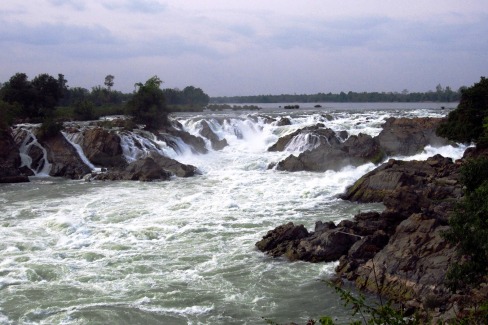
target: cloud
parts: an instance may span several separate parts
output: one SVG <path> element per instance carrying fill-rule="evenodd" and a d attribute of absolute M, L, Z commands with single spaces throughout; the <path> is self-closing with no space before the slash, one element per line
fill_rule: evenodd
<path fill-rule="evenodd" d="M 113 10 L 121 10 L 131 12 L 137 12 L 147 14 L 156 14 L 167 10 L 167 5 L 156 0 L 128 0 L 124 1 L 110 1 L 102 2 L 102 4 L 106 9 Z"/>
<path fill-rule="evenodd" d="M 57 7 L 65 6 L 69 6 L 78 11 L 82 11 L 85 10 L 86 7 L 84 2 L 80 0 L 48 0 L 49 3 Z"/>

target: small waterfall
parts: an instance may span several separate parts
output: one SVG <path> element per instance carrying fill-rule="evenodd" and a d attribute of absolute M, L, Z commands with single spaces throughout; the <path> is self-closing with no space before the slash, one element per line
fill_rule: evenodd
<path fill-rule="evenodd" d="M 45 148 L 39 143 L 36 137 L 31 130 L 24 128 L 18 130 L 17 137 L 21 131 L 26 134 L 20 135 L 25 137 L 19 149 L 19 153 L 21 158 L 21 167 L 27 167 L 33 172 L 35 176 L 49 176 L 50 171 L 52 166 L 49 162 L 47 158 L 47 152 Z M 39 150 L 43 155 L 34 161 L 31 154 L 33 150 Z M 35 162 L 36 166 L 32 166 Z"/>
<path fill-rule="evenodd" d="M 302 152 L 313 149 L 319 146 L 321 142 L 321 137 L 314 134 L 306 133 L 301 133 L 296 136 L 286 145 L 285 150 L 286 151 L 298 152 Z M 327 138 L 326 139 L 327 142 Z"/>
<path fill-rule="evenodd" d="M 152 152 L 156 152 L 163 156 L 167 156 L 171 149 L 165 142 L 158 141 L 155 135 L 151 133 L 147 132 L 142 132 L 139 134 L 132 132 L 124 132 L 119 134 L 121 141 L 121 145 L 123 152 L 124 156 L 129 163 L 148 156 Z"/>
<path fill-rule="evenodd" d="M 83 140 L 83 136 L 81 132 L 75 133 L 71 133 L 61 132 L 62 134 L 65 138 L 76 150 L 80 158 L 92 171 L 97 169 L 89 160 L 84 153 L 82 149 L 80 144 Z"/>

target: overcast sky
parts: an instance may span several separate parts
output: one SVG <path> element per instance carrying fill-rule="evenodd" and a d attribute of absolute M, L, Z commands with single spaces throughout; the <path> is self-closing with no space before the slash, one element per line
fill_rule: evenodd
<path fill-rule="evenodd" d="M 163 88 L 183 88 L 190 85 L 202 88 L 210 96 L 332 92 L 349 91 L 421 91 L 434 90 L 437 83 L 457 90 L 462 85 L 470 86 L 488 73 L 488 2 L 484 0 L 403 1 L 381 0 L 306 0 L 302 1 L 278 0 L 35 0 L 29 1 L 0 0 L 0 82 L 6 81 L 17 72 L 25 72 L 31 79 L 41 73 L 64 74 L 69 86 L 90 87 L 103 84 L 106 75 L 114 74 L 114 89 L 131 92 L 135 82 L 143 82 L 155 74 L 164 81 Z"/>

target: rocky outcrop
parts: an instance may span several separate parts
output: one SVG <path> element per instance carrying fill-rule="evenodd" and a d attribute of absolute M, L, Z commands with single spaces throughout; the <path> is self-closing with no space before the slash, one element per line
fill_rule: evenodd
<path fill-rule="evenodd" d="M 199 154 L 204 154 L 208 153 L 204 139 L 200 137 L 191 134 L 185 131 L 180 130 L 173 128 L 167 128 L 162 132 L 156 135 L 158 138 L 166 142 L 174 148 L 177 152 L 179 151 L 178 144 L 173 141 L 175 141 L 175 137 L 180 139 L 191 148 L 192 152 Z"/>
<path fill-rule="evenodd" d="M 277 164 L 276 169 L 290 171 L 299 171 L 304 170 L 308 171 L 321 172 L 328 170 L 339 170 L 344 167 L 349 166 L 358 166 L 370 162 L 379 162 L 383 157 L 383 153 L 377 142 L 371 136 L 363 134 L 350 136 L 346 141 L 342 143 L 338 140 L 334 132 L 334 138 L 337 142 L 333 142 L 321 143 L 318 147 L 301 153 L 298 157 L 291 155 Z"/>
<path fill-rule="evenodd" d="M 108 180 L 112 181 L 116 180 L 147 181 L 158 181 L 169 180 L 172 174 L 162 169 L 154 159 L 150 157 L 146 157 L 146 158 L 135 161 L 131 163 L 122 169 L 113 169 L 106 172 L 92 175 L 91 179 L 98 180 Z"/>
<path fill-rule="evenodd" d="M 306 151 L 297 156 L 291 155 L 277 164 L 273 164 L 278 170 L 295 171 L 309 171 L 322 172 L 328 170 L 337 170 L 347 166 L 357 166 L 368 162 L 379 163 L 387 156 L 396 156 L 413 155 L 422 151 L 427 145 L 440 146 L 449 144 L 448 140 L 438 137 L 435 132 L 442 119 L 436 118 L 417 118 L 413 119 L 403 118 L 389 118 L 383 125 L 383 129 L 379 135 L 373 138 L 369 135 L 361 134 L 357 136 L 351 136 L 345 140 L 347 134 L 335 135 L 335 139 L 342 139 L 325 144 L 321 143 L 311 150 Z M 270 147 L 269 151 L 282 151 L 297 136 L 303 133 L 318 134 L 322 132 L 319 126 L 312 130 L 306 128 L 280 138 L 276 144 Z"/>
<path fill-rule="evenodd" d="M 74 179 L 80 179 L 87 174 L 91 172 L 91 170 L 80 158 L 76 150 L 66 139 L 61 133 L 60 133 L 55 136 L 44 139 L 41 142 L 47 152 L 47 156 L 48 160 L 51 165 L 51 169 L 49 173 L 50 176 L 59 177 L 64 177 Z"/>
<path fill-rule="evenodd" d="M 437 154 L 426 161 L 412 161 L 408 162 L 391 160 L 366 175 L 353 185 L 343 197 L 360 202 L 383 202 L 386 208 L 383 212 L 360 213 L 351 220 L 345 220 L 337 224 L 317 222 L 314 232 L 307 232 L 305 228 L 299 232 L 299 236 L 279 236 L 280 231 L 270 231 L 263 239 L 273 238 L 273 244 L 271 248 L 261 242 L 256 243 L 257 248 L 272 256 L 284 256 L 292 260 L 301 260 L 313 262 L 340 260 L 336 271 L 339 277 L 355 283 L 359 287 L 406 303 L 410 306 L 423 308 L 434 305 L 445 306 L 451 295 L 443 284 L 448 267 L 456 257 L 454 248 L 441 236 L 447 228 L 447 218 L 455 203 L 462 195 L 462 188 L 459 182 L 459 164 Z M 303 227 L 293 225 L 297 229 Z"/>
<path fill-rule="evenodd" d="M 437 146 L 449 145 L 449 141 L 436 135 L 436 130 L 443 119 L 439 118 L 417 118 L 413 119 L 405 118 L 392 118 L 387 119 L 382 126 L 382 130 L 377 139 L 383 151 L 389 156 L 408 156 L 416 154 L 420 152 L 428 145 Z"/>
<path fill-rule="evenodd" d="M 11 183 L 28 182 L 29 180 L 27 176 L 23 174 L 19 168 L 21 164 L 21 160 L 18 147 L 15 142 L 11 133 L 10 128 L 5 130 L 0 130 L 0 183 Z"/>
<path fill-rule="evenodd" d="M 297 130 L 278 139 L 278 141 L 267 149 L 271 152 L 279 151 L 285 151 L 287 147 L 293 140 L 293 139 L 300 135 L 305 136 L 309 135 L 309 140 L 314 142 L 309 144 L 316 146 L 321 145 L 331 144 L 336 145 L 341 144 L 337 137 L 334 131 L 329 128 L 325 129 L 323 124 L 319 124 L 301 129 Z"/>
<path fill-rule="evenodd" d="M 198 174 L 198 170 L 195 166 L 183 164 L 173 159 L 162 156 L 156 153 L 151 153 L 149 156 L 135 161 L 124 167 L 110 169 L 102 173 L 94 173 L 87 179 L 94 180 L 127 180 L 150 181 L 158 181 L 169 180 L 172 176 L 185 177 L 190 177 Z"/>
<path fill-rule="evenodd" d="M 227 140 L 224 138 L 225 139 L 220 139 L 213 131 L 207 121 L 203 120 L 201 122 L 202 128 L 199 132 L 203 137 L 209 139 L 213 150 L 221 150 L 227 146 L 228 146 Z"/>
<path fill-rule="evenodd" d="M 123 156 L 120 137 L 115 133 L 99 127 L 86 129 L 83 133 L 83 139 L 80 145 L 82 148 L 85 155 L 91 163 L 97 166 L 104 167 L 121 167 L 128 164 Z"/>

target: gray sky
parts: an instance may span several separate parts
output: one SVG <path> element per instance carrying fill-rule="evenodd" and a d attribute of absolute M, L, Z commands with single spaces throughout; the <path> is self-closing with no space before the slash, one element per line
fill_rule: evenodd
<path fill-rule="evenodd" d="M 164 81 L 163 88 L 182 88 L 191 85 L 202 88 L 209 96 L 331 92 L 350 91 L 421 91 L 434 90 L 437 83 L 457 89 L 462 85 L 470 86 L 488 73 L 488 3 L 484 0 L 403 1 L 377 0 L 344 0 L 340 1 L 318 0 L 293 1 L 287 0 L 85 0 L 0 0 L 0 82 L 7 81 L 15 72 L 25 72 L 31 79 L 40 73 L 63 74 L 71 87 L 79 86 L 87 88 L 103 84 L 106 74 L 114 75 L 115 89 L 127 92 L 133 90 L 134 83 L 143 82 L 156 74 Z"/>

